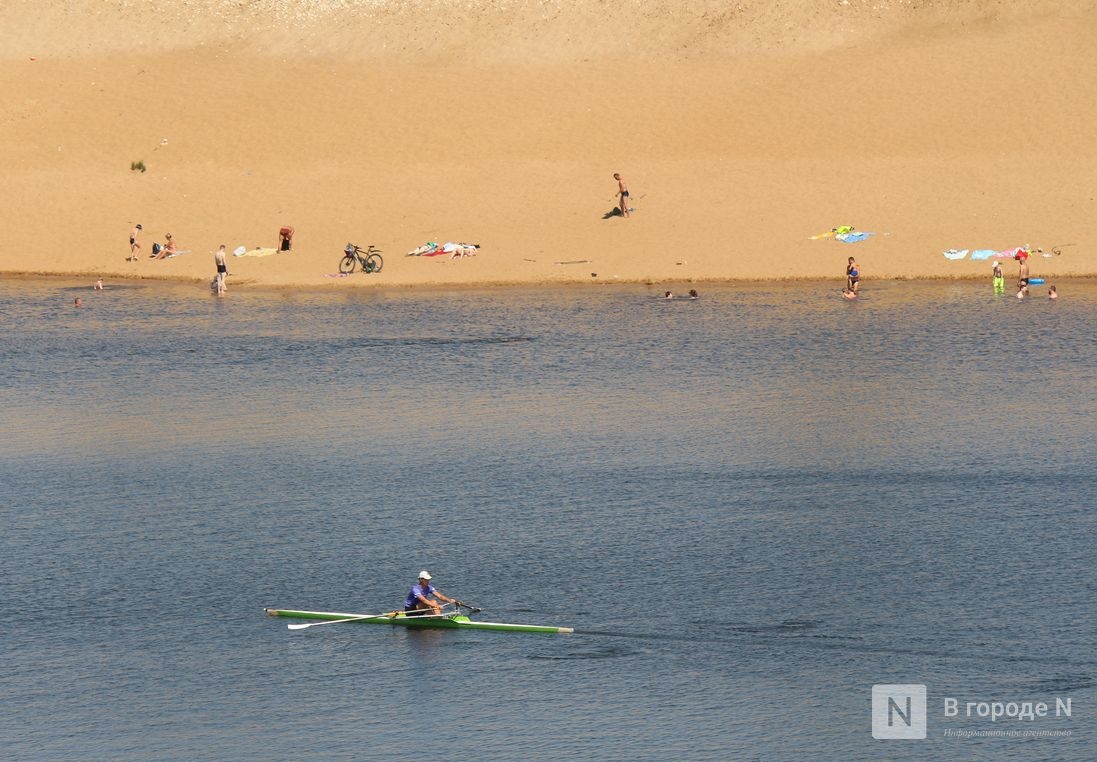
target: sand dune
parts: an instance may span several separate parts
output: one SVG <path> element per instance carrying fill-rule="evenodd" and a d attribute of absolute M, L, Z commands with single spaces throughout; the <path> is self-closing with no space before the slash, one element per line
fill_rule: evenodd
<path fill-rule="evenodd" d="M 1034 275 L 1097 274 L 1092 81 L 1097 81 L 1097 12 L 1093 3 L 1009 2 L 508 2 L 301 0 L 82 1 L 44 4 L 19 1 L 0 7 L 0 83 L 7 97 L 0 118 L 0 155 L 7 170 L 1 192 L 0 271 L 208 279 L 216 245 L 273 246 L 280 224 L 298 229 L 294 253 L 230 262 L 231 283 L 361 285 L 836 277 L 850 254 L 858 257 L 868 277 L 969 277 L 984 275 L 990 264 L 945 261 L 942 249 L 1074 244 L 1034 264 Z M 381 275 L 330 279 L 346 241 L 380 244 L 388 261 Z M 148 245 L 170 230 L 189 253 L 169 261 L 126 262 L 128 232 L 141 221 Z M 483 245 L 478 256 L 462 260 L 406 258 L 403 253 L 428 240 L 469 240 Z M 631 219 L 602 218 L 614 206 L 614 170 L 628 178 L 638 211 Z M 861 245 L 807 239 L 840 223 L 879 233 Z"/>

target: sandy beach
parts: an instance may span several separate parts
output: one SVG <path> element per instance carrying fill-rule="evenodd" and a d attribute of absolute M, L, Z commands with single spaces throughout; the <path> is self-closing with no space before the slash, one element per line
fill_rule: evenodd
<path fill-rule="evenodd" d="M 1 188 L 0 273 L 209 280 L 215 249 L 275 247 L 280 226 L 296 228 L 293 252 L 229 259 L 229 285 L 334 287 L 842 278 L 846 256 L 857 256 L 867 282 L 874 278 L 988 278 L 990 262 L 945 259 L 947 249 L 1058 248 L 1059 255 L 1032 258 L 1034 277 L 1097 276 L 1097 138 L 1092 83 L 1097 80 L 1097 5 L 1092 2 L 820 2 L 505 2 L 375 2 L 170 0 L 156 5 L 118 0 L 74 0 L 47 4 L 18 0 L 0 9 L 0 84 L 7 97 L 0 121 Z M 332 277 L 347 241 L 383 248 L 386 266 L 380 274 Z M 464 258 L 404 256 L 427 241 L 476 241 L 478 255 Z M 616 206 L 614 171 L 627 179 L 636 211 L 629 219 L 605 216 Z M 809 238 L 841 224 L 877 234 L 857 245 Z M 185 255 L 152 261 L 148 251 L 170 231 Z M 143 224 L 142 256 L 127 262 L 129 231 Z"/>

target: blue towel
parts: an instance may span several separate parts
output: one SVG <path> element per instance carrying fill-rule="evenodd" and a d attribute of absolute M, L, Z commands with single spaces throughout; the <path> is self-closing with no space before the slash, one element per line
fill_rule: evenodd
<path fill-rule="evenodd" d="M 871 232 L 853 232 L 849 233 L 835 235 L 836 239 L 845 243 L 854 243 L 866 240 L 866 239 L 875 234 Z"/>
<path fill-rule="evenodd" d="M 985 249 L 972 251 L 970 258 L 973 260 L 984 260 L 988 259 L 996 254 L 996 250 Z"/>

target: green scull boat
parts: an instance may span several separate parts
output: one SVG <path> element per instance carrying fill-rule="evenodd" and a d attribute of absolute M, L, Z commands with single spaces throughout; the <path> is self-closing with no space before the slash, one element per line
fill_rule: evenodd
<path fill-rule="evenodd" d="M 402 611 L 393 612 L 377 615 L 331 612 L 272 609 L 265 609 L 267 616 L 317 620 L 330 622 L 341 621 L 368 624 L 382 624 L 418 628 L 438 628 L 483 630 L 536 633 L 572 633 L 574 628 L 474 621 L 466 615 L 458 613 L 446 613 L 435 615 L 408 616 Z M 294 630 L 304 627 L 291 625 Z"/>

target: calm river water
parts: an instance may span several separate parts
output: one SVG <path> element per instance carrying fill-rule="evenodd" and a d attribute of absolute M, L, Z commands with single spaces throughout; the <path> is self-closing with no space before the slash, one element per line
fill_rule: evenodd
<path fill-rule="evenodd" d="M 0 597 L 5 603 L 0 740 L 10 759 L 572 759 L 617 760 L 834 759 L 1092 760 L 1097 699 L 1097 444 L 1097 283 L 1062 283 L 1060 300 L 995 298 L 988 283 L 870 283 L 860 303 L 846 303 L 831 284 L 703 286 L 700 300 L 664 302 L 643 287 L 437 292 L 318 293 L 233 291 L 220 301 L 194 286 L 153 284 L 94 293 L 80 282 L 0 281 Z M 406 630 L 346 624 L 291 631 L 263 607 L 371 612 L 398 607 L 420 568 L 430 569 L 440 590 L 482 607 L 487 620 L 574 626 L 571 636 Z M 925 684 L 928 696 L 926 741 L 874 740 L 871 721 L 873 684 Z M 964 715 L 965 702 L 1048 702 L 1050 716 L 1025 721 Z M 959 700 L 960 715 L 945 716 L 947 698 Z"/>

